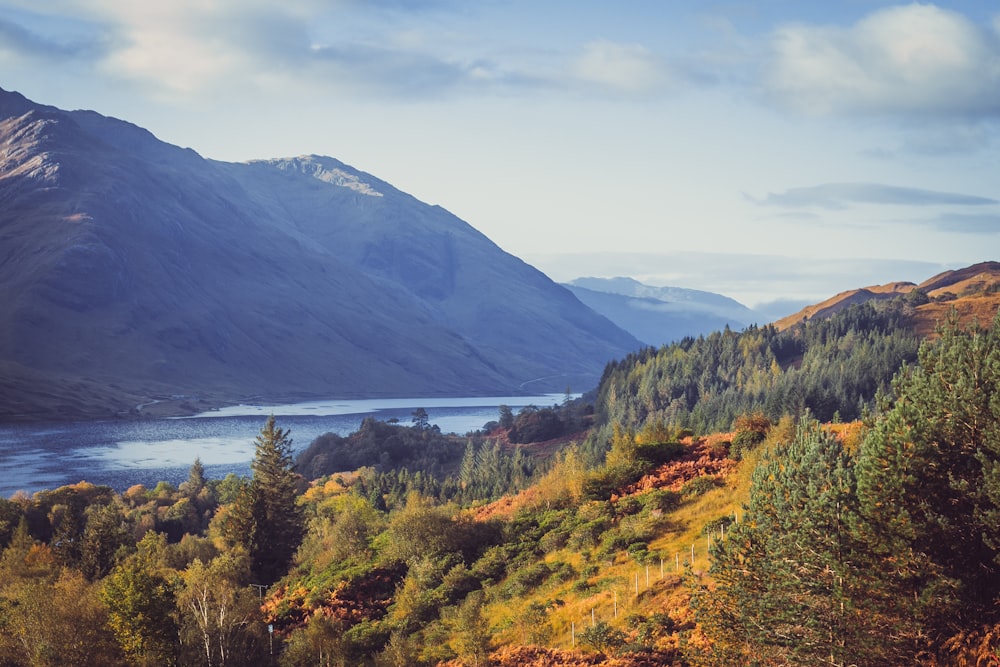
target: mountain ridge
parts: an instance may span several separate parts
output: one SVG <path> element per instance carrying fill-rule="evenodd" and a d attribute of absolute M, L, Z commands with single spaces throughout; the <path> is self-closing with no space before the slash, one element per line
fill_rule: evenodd
<path fill-rule="evenodd" d="M 252 163 L 229 163 L 204 159 L 194 151 L 161 142 L 145 129 L 89 111 L 65 111 L 33 103 L 17 93 L 0 92 L 0 304 L 7 315 L 0 325 L 0 358 L 18 379 L 0 382 L 0 419 L 58 419 L 136 415 L 136 404 L 153 404 L 155 410 L 184 413 L 256 396 L 278 401 L 303 397 L 474 394 L 563 389 L 595 382 L 607 359 L 629 352 L 640 343 L 581 304 L 568 292 L 442 208 L 430 206 L 332 158 L 290 159 Z M 346 187 L 301 170 L 335 164 Z M 356 189 L 365 181 L 384 195 L 376 198 Z"/>
<path fill-rule="evenodd" d="M 563 284 L 581 301 L 648 345 L 656 347 L 690 336 L 695 337 L 728 327 L 738 330 L 759 320 L 758 315 L 735 300 L 720 294 L 699 290 L 666 286 L 650 286 L 628 277 L 601 278 L 582 277 Z"/>
<path fill-rule="evenodd" d="M 907 281 L 899 281 L 847 290 L 776 321 L 773 325 L 781 331 L 813 319 L 826 319 L 851 305 L 872 301 L 882 301 L 913 295 L 915 309 L 911 318 L 914 329 L 923 336 L 931 335 L 937 323 L 953 308 L 961 320 L 970 322 L 974 319 L 992 318 L 1000 305 L 1000 262 L 984 261 L 965 267 L 940 273 L 918 284 Z"/>

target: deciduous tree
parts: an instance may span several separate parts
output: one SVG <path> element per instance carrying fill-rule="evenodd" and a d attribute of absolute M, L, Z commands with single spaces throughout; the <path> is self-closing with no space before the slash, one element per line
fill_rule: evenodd
<path fill-rule="evenodd" d="M 148 533 L 139 544 L 139 551 L 116 567 L 104 581 L 101 596 L 109 611 L 108 625 L 125 654 L 136 664 L 153 666 L 172 664 L 177 643 L 177 629 L 174 620 L 174 590 L 159 566 L 159 551 L 165 547 L 163 536 L 154 533 Z"/>

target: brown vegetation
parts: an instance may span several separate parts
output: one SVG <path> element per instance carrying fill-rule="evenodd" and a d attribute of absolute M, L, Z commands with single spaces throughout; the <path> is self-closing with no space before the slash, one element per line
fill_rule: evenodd
<path fill-rule="evenodd" d="M 490 666 L 495 667 L 588 667 L 598 665 L 606 667 L 670 667 L 681 664 L 670 653 L 658 652 L 611 657 L 598 653 L 587 653 L 528 646 L 507 646 L 490 654 Z M 439 663 L 438 667 L 465 667 L 465 663 L 460 660 Z"/>
<path fill-rule="evenodd" d="M 989 261 L 976 264 L 960 269 L 941 273 L 919 284 L 907 282 L 897 282 L 845 291 L 819 303 L 805 308 L 774 323 L 777 330 L 785 330 L 805 320 L 830 317 L 851 305 L 876 300 L 883 300 L 906 296 L 914 290 L 922 291 L 932 301 L 917 307 L 912 319 L 914 331 L 922 337 L 933 337 L 936 326 L 954 309 L 958 311 L 959 321 L 963 326 L 976 319 L 983 325 L 988 324 L 1000 309 L 1000 262 Z"/>
<path fill-rule="evenodd" d="M 735 468 L 738 463 L 727 456 L 727 446 L 732 434 L 722 433 L 703 437 L 685 438 L 686 451 L 677 459 L 661 465 L 651 473 L 643 477 L 637 482 L 622 489 L 620 496 L 633 495 L 653 489 L 664 489 L 679 492 L 685 483 L 698 477 L 709 476 L 723 478 Z"/>

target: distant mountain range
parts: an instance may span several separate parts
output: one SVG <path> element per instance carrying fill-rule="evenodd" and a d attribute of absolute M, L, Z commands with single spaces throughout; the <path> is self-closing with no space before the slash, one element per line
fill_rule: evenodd
<path fill-rule="evenodd" d="M 720 330 L 727 326 L 740 331 L 750 324 L 763 321 L 761 316 L 733 299 L 711 292 L 675 287 L 660 287 L 647 285 L 628 277 L 604 278 L 585 277 L 576 279 L 565 284 L 581 301 L 648 345 L 659 347 L 691 335 L 695 337 Z"/>
<path fill-rule="evenodd" d="M 64 111 L 32 102 L 15 92 L 0 92 L 0 419 L 57 419 L 198 410 L 211 405 L 250 400 L 295 400 L 314 397 L 413 396 L 555 391 L 594 386 L 606 362 L 642 346 L 638 340 L 582 304 L 574 295 L 440 207 L 427 205 L 372 176 L 327 157 L 312 156 L 238 164 L 206 160 L 193 151 L 164 143 L 142 128 L 89 111 Z"/>
<path fill-rule="evenodd" d="M 937 323 L 954 311 L 962 322 L 971 323 L 974 319 L 985 325 L 995 316 L 1000 305 L 1000 262 L 986 261 L 960 269 L 943 272 L 919 284 L 903 281 L 848 290 L 815 304 L 806 305 L 793 314 L 775 319 L 771 310 L 763 312 L 750 309 L 730 298 L 710 292 L 673 287 L 650 286 L 628 277 L 604 278 L 579 278 L 565 284 L 581 301 L 648 345 L 658 346 L 679 340 L 686 336 L 696 337 L 729 327 L 738 331 L 751 324 L 773 323 L 780 331 L 812 319 L 825 319 L 854 304 L 906 297 L 912 299 L 911 327 L 921 336 L 932 335 Z M 785 312 L 793 302 L 774 302 L 775 312 Z"/>

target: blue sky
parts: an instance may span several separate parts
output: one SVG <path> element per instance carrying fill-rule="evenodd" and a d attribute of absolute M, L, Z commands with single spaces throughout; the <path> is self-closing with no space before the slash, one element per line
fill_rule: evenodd
<path fill-rule="evenodd" d="M 415 0 L 176 0 L 153 2 L 126 0 L 0 0 L 0 87 L 61 108 L 88 108 L 144 126 L 163 140 L 193 148 L 205 157 L 233 161 L 314 153 L 331 155 L 457 214 L 503 247 L 561 281 L 581 276 L 631 276 L 646 282 L 719 291 L 751 305 L 777 299 L 819 300 L 844 289 L 897 280 L 921 281 L 944 269 L 1000 258 L 1000 6 L 990 2 L 894 4 L 870 0 L 723 2 L 558 2 Z"/>

